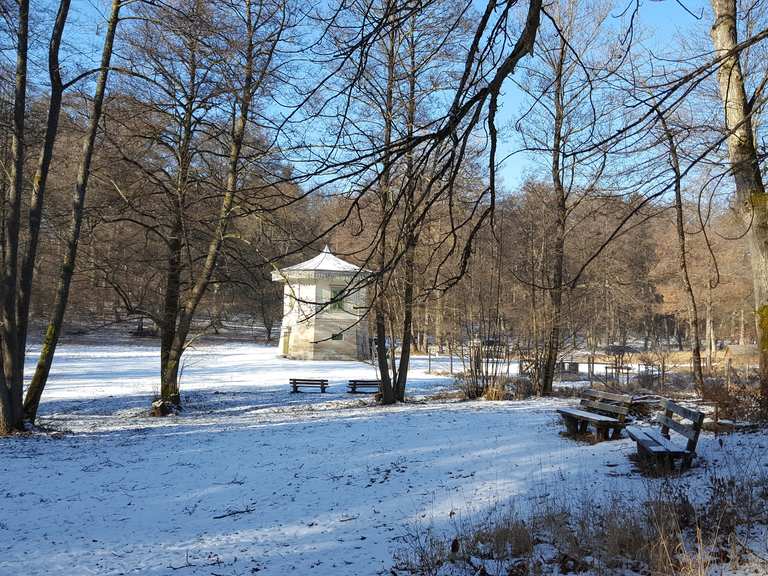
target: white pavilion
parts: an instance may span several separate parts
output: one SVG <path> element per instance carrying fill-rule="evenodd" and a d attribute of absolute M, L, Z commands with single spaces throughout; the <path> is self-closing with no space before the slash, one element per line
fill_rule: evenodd
<path fill-rule="evenodd" d="M 366 271 L 333 255 L 327 245 L 317 257 L 272 273 L 272 281 L 284 282 L 284 308 L 279 345 L 281 355 L 291 359 L 312 360 L 363 360 L 369 357 L 368 330 L 365 314 L 367 303 L 366 288 L 361 288 L 349 291 L 349 286 L 362 278 Z"/>

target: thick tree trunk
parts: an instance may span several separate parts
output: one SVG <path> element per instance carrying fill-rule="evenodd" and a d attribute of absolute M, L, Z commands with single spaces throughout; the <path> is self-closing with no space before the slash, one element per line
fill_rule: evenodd
<path fill-rule="evenodd" d="M 738 52 L 736 0 L 712 0 L 715 18 L 711 33 L 716 54 L 725 56 L 717 73 L 721 98 L 723 103 L 726 127 L 729 133 L 727 140 L 731 170 L 734 176 L 738 209 L 744 221 L 750 225 L 749 236 L 756 316 L 757 338 L 760 360 L 760 384 L 764 407 L 768 410 L 768 199 L 763 182 L 755 146 L 751 104 L 747 95 Z"/>
<path fill-rule="evenodd" d="M 160 399 L 176 406 L 180 406 L 180 399 L 178 387 L 178 361 L 174 366 L 171 360 L 171 353 L 177 330 L 177 324 L 180 308 L 181 272 L 182 244 L 181 238 L 182 232 L 180 217 L 181 208 L 177 206 L 177 212 L 168 242 L 168 248 L 166 278 L 163 306 L 163 318 L 160 328 L 161 362 L 161 372 Z M 172 375 L 169 382 L 168 375 Z"/>
<path fill-rule="evenodd" d="M 184 239 L 184 224 L 187 196 L 190 178 L 194 115 L 194 88 L 198 73 L 197 44 L 192 43 L 191 48 L 192 54 L 186 71 L 191 85 L 184 93 L 185 97 L 178 144 L 178 170 L 172 192 L 167 195 L 167 201 L 172 211 L 170 228 L 167 238 L 167 256 L 162 311 L 159 324 L 161 356 L 160 361 L 160 401 L 165 405 L 158 414 L 166 415 L 180 406 L 178 375 L 181 354 L 173 352 L 181 309 L 181 300 Z"/>
<path fill-rule="evenodd" d="M 100 72 L 94 96 L 93 109 L 83 147 L 72 204 L 72 218 L 67 239 L 67 247 L 62 265 L 51 319 L 46 331 L 37 365 L 25 399 L 24 410 L 27 419 L 34 422 L 41 397 L 46 384 L 61 331 L 66 310 L 71 282 L 74 272 L 85 205 L 85 201 L 96 137 L 99 127 L 109 73 L 109 69 L 122 0 L 113 0 L 107 31 L 102 52 Z"/>
<path fill-rule="evenodd" d="M 58 129 L 64 87 L 60 73 L 59 52 L 70 5 L 69 0 L 61 0 L 49 46 L 49 55 L 48 59 L 51 88 L 45 134 L 38 160 L 38 165 L 32 183 L 32 190 L 28 218 L 28 234 L 27 247 L 22 264 L 18 294 L 16 315 L 18 344 L 16 361 L 20 368 L 20 379 L 23 375 L 33 280 L 35 275 L 35 265 L 48 175 Z M 38 404 L 42 388 L 33 390 Z M 34 422 L 34 413 L 30 419 L 25 400 L 24 411 L 27 418 Z"/>
<path fill-rule="evenodd" d="M 164 362 L 161 375 L 161 401 L 177 407 L 181 405 L 179 382 L 179 372 L 181 364 L 181 356 L 183 353 L 183 348 L 175 347 L 172 343 Z"/>
<path fill-rule="evenodd" d="M 40 230 L 48 175 L 52 159 L 58 128 L 64 87 L 60 72 L 59 53 L 70 6 L 70 0 L 61 0 L 53 29 L 49 46 L 48 64 L 51 87 L 45 133 L 38 160 L 38 165 L 32 181 L 32 191 L 28 216 L 28 231 L 27 246 L 22 263 L 17 302 L 18 361 L 23 368 L 26 346 L 31 296 Z"/>
<path fill-rule="evenodd" d="M 2 354 L 2 381 L 0 385 L 0 436 L 23 428 L 23 364 L 19 364 L 19 343 L 17 337 L 16 314 L 16 299 L 18 276 L 18 253 L 21 201 L 23 186 L 28 51 L 29 31 L 29 0 L 18 0 L 18 19 L 13 119 L 13 130 L 11 146 L 11 164 L 9 172 L 8 198 L 6 203 L 2 254 L 3 258 L 2 281 L 0 285 L 0 294 L 2 302 L 2 316 L 0 324 L 0 350 Z"/>
<path fill-rule="evenodd" d="M 192 96 L 188 93 L 181 122 L 181 135 L 179 143 L 179 170 L 176 178 L 174 194 L 167 199 L 173 210 L 171 225 L 167 241 L 167 265 L 163 298 L 162 319 L 160 326 L 161 359 L 160 366 L 160 400 L 168 405 L 161 413 L 166 414 L 172 411 L 171 406 L 178 408 L 180 404 L 180 398 L 178 382 L 178 373 L 182 351 L 173 351 L 179 328 L 179 319 L 182 312 L 181 306 L 183 241 L 186 200 L 190 178 L 191 156 L 194 117 Z M 197 73 L 194 63 L 189 71 L 190 78 L 195 78 Z"/>

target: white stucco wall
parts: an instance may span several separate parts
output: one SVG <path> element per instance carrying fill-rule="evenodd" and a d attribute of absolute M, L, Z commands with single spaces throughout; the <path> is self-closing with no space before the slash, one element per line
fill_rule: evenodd
<path fill-rule="evenodd" d="M 366 289 L 362 289 L 345 297 L 340 310 L 333 307 L 322 307 L 322 303 L 330 302 L 333 289 L 344 290 L 350 279 L 349 275 L 330 276 L 326 275 L 315 278 L 287 278 L 284 289 L 284 312 L 280 340 L 280 352 L 288 358 L 312 360 L 353 360 L 366 359 L 368 355 L 368 339 L 367 318 L 363 318 L 367 301 Z M 339 339 L 332 339 L 332 335 L 338 335 Z"/>

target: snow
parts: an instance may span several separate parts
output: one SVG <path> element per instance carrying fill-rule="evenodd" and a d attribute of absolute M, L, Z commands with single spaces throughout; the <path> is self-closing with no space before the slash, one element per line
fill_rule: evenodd
<path fill-rule="evenodd" d="M 654 483 L 634 470 L 627 456 L 635 451 L 634 442 L 623 440 L 590 445 L 563 438 L 555 409 L 569 402 L 554 399 L 517 402 L 460 402 L 424 400 L 393 407 L 372 406 L 372 397 L 345 393 L 347 378 L 375 378 L 374 368 L 363 363 L 291 361 L 276 357 L 276 349 L 244 343 L 201 346 L 188 354 L 181 379 L 186 409 L 181 415 L 158 420 L 145 416 L 156 387 L 159 353 L 154 345 L 65 345 L 57 355 L 41 409 L 41 425 L 66 432 L 0 440 L 0 575 L 147 575 L 272 574 L 387 575 L 401 535 L 417 522 L 449 527 L 453 514 L 486 509 L 512 497 L 523 505 L 544 494 L 572 497 L 610 493 L 636 497 Z M 746 453 L 754 467 L 768 464 L 768 439 L 759 434 L 716 437 L 706 434 L 700 439 L 701 465 L 680 479 L 683 485 L 704 486 L 713 464 L 723 465 Z M 416 358 L 408 392 L 422 396 L 452 389 L 450 375 L 426 373 L 427 359 Z M 289 394 L 288 377 L 329 377 L 330 393 Z M 433 372 L 447 371 L 447 359 L 433 360 Z"/>

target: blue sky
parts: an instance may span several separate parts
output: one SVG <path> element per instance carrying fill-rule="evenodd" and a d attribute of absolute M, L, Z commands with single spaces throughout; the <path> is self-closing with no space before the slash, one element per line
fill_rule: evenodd
<path fill-rule="evenodd" d="M 645 31 L 645 46 L 659 54 L 674 47 L 679 37 L 692 34 L 705 35 L 711 23 L 708 2 L 700 0 L 641 0 L 636 22 L 638 28 Z M 109 0 L 76 0 L 72 3 L 71 16 L 67 29 L 68 47 L 71 60 L 97 62 L 109 7 Z M 506 160 L 500 169 L 501 180 L 508 189 L 513 189 L 536 169 L 530 157 L 518 154 Z M 509 125 L 523 107 L 524 97 L 518 90 L 508 82 L 501 104 L 499 116 L 499 126 Z M 506 140 L 500 143 L 499 158 L 504 157 L 518 147 L 514 137 L 507 129 Z M 618 20 L 626 6 L 630 11 L 635 5 L 635 0 L 620 0 L 613 12 Z M 48 0 L 51 14 L 57 4 L 54 0 Z M 45 62 L 38 62 L 39 69 L 44 70 Z"/>
<path fill-rule="evenodd" d="M 709 4 L 700 0 L 645 0 L 640 2 L 636 20 L 637 28 L 644 31 L 644 46 L 656 55 L 661 55 L 676 48 L 679 38 L 694 34 L 706 37 L 711 24 L 710 17 Z M 507 159 L 500 168 L 501 180 L 507 189 L 512 190 L 536 170 L 536 166 L 529 155 L 518 154 Z M 508 83 L 506 87 L 499 115 L 499 126 L 512 123 L 523 106 L 525 98 L 518 89 Z M 498 158 L 507 156 L 519 147 L 513 136 L 508 134 L 504 142 L 500 144 Z M 626 6 L 635 6 L 635 0 L 620 0 L 613 11 L 617 19 Z"/>

